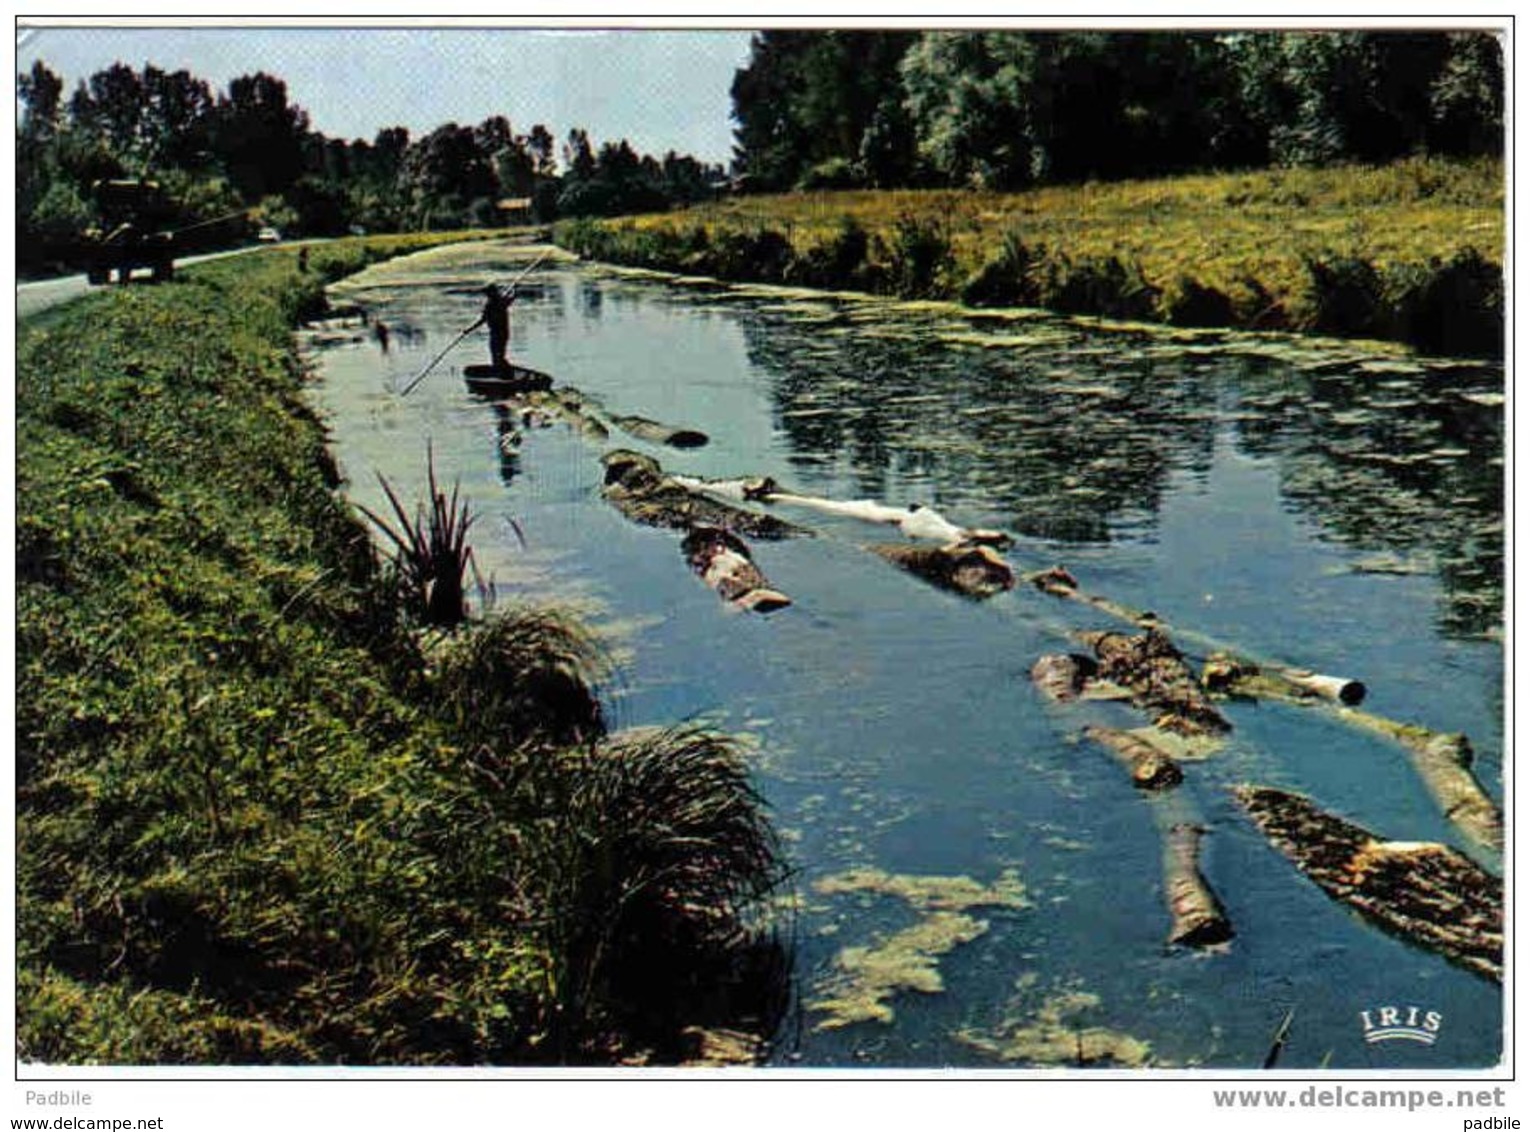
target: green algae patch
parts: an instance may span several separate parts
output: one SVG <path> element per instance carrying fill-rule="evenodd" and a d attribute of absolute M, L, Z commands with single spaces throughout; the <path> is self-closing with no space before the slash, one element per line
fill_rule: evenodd
<path fill-rule="evenodd" d="M 836 973 L 830 980 L 824 995 L 809 1002 L 808 1009 L 827 1014 L 813 1029 L 828 1030 L 868 1021 L 891 1023 L 895 1015 L 889 1000 L 902 991 L 909 990 L 929 994 L 939 993 L 945 988 L 937 964 L 939 958 L 961 944 L 977 939 L 987 931 L 988 923 L 961 913 L 937 910 L 914 926 L 894 934 L 878 946 L 844 947 L 836 960 Z"/>
<path fill-rule="evenodd" d="M 1031 1017 L 1007 1020 L 992 1034 L 963 1029 L 954 1036 L 964 1044 L 999 1061 L 1062 1067 L 1111 1067 L 1138 1068 L 1150 1065 L 1151 1047 L 1147 1042 L 1106 1026 L 1084 1024 L 1084 1018 L 1100 1006 L 1099 996 L 1083 991 L 1063 991 L 1044 1001 Z"/>
<path fill-rule="evenodd" d="M 819 880 L 813 889 L 826 895 L 865 894 L 893 896 L 903 900 L 921 915 L 918 922 L 872 945 L 847 946 L 837 954 L 834 970 L 822 984 L 820 995 L 808 1002 L 808 1010 L 826 1015 L 814 1026 L 815 1030 L 836 1029 L 862 1022 L 892 1023 L 895 1015 L 891 1000 L 904 990 L 933 995 L 945 990 L 938 960 L 958 946 L 985 935 L 989 923 L 966 913 L 976 907 L 1029 907 L 1024 887 L 1014 870 L 1006 870 L 994 884 L 986 886 L 969 877 L 900 875 L 873 868 L 860 868 Z"/>
<path fill-rule="evenodd" d="M 998 906 L 1017 908 L 1029 907 L 1025 887 L 1014 870 L 1005 870 L 994 884 L 986 886 L 967 876 L 951 876 L 892 874 L 876 868 L 859 868 L 821 879 L 814 884 L 815 891 L 829 895 L 864 892 L 895 896 L 906 901 L 918 911 L 964 911 L 973 907 Z"/>

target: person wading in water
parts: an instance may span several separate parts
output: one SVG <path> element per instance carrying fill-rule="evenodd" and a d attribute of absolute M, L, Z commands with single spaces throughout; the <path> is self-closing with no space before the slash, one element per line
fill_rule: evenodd
<path fill-rule="evenodd" d="M 510 325 L 509 310 L 516 298 L 514 287 L 506 291 L 495 284 L 489 284 L 482 290 L 486 297 L 481 317 L 468 330 L 487 324 L 489 334 L 489 347 L 491 363 L 495 368 L 508 371 L 512 366 L 506 354 L 510 337 Z"/>

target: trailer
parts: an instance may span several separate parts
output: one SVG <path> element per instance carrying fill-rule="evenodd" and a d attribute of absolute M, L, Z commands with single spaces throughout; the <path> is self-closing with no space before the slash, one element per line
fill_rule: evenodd
<path fill-rule="evenodd" d="M 174 271 L 175 236 L 166 226 L 172 215 L 171 206 L 157 182 L 143 179 L 97 181 L 91 186 L 101 223 L 81 233 L 78 250 L 90 284 L 107 284 L 115 271 L 119 283 L 128 283 L 135 269 L 148 268 L 155 282 L 172 279 Z"/>

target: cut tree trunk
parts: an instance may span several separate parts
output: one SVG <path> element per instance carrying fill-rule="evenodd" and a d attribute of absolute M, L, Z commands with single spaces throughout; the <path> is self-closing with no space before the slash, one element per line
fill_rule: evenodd
<path fill-rule="evenodd" d="M 901 568 L 936 585 L 976 599 L 983 599 L 1014 587 L 1015 575 L 1008 563 L 989 546 L 963 543 L 953 543 L 944 546 L 932 547 L 902 544 L 874 544 L 869 549 Z"/>
<path fill-rule="evenodd" d="M 1202 826 L 1188 822 L 1175 822 L 1166 833 L 1164 849 L 1165 896 L 1172 919 L 1169 943 L 1187 946 L 1208 946 L 1228 941 L 1234 933 L 1223 907 L 1200 870 L 1200 843 L 1205 830 Z"/>
<path fill-rule="evenodd" d="M 1272 843 L 1327 894 L 1357 910 L 1363 917 L 1387 931 L 1431 951 L 1487 979 L 1501 982 L 1503 947 L 1503 886 L 1500 880 L 1457 851 L 1439 843 L 1383 841 L 1365 829 L 1323 811 L 1305 797 L 1268 787 L 1245 785 L 1234 789 L 1235 796 Z"/>
<path fill-rule="evenodd" d="M 1183 774 L 1177 763 L 1167 755 L 1150 744 L 1126 732 L 1112 728 L 1092 725 L 1084 728 L 1084 735 L 1102 745 L 1119 759 L 1130 771 L 1134 785 L 1143 790 L 1162 790 L 1178 785 L 1183 779 Z"/>
<path fill-rule="evenodd" d="M 1094 676 L 1098 668 L 1093 658 L 1078 654 L 1045 654 L 1036 661 L 1031 671 L 1031 679 L 1038 689 L 1054 701 L 1067 702 L 1077 699 L 1085 690 L 1088 680 Z"/>
<path fill-rule="evenodd" d="M 1226 732 L 1232 728 L 1209 699 L 1168 637 L 1159 630 L 1151 628 L 1141 635 L 1131 636 L 1117 632 L 1091 632 L 1080 634 L 1080 638 L 1094 649 L 1099 660 L 1098 678 L 1128 689 L 1136 705 L 1156 714 L 1155 727 L 1185 734 L 1206 734 Z"/>
<path fill-rule="evenodd" d="M 703 447 L 708 443 L 708 436 L 696 430 L 661 423 L 638 416 L 611 416 L 610 421 L 627 434 L 642 440 L 684 449 Z"/>
<path fill-rule="evenodd" d="M 1409 753 L 1412 763 L 1446 818 L 1476 843 L 1500 854 L 1504 846 L 1503 814 L 1500 808 L 1490 797 L 1470 769 L 1475 756 L 1466 735 L 1434 732 L 1422 727 L 1398 723 L 1390 719 L 1354 709 L 1340 709 L 1341 715 L 1349 721 L 1400 743 Z"/>
<path fill-rule="evenodd" d="M 753 562 L 750 550 L 738 537 L 721 528 L 698 527 L 691 530 L 682 542 L 682 551 L 693 570 L 725 600 L 739 608 L 759 612 L 769 612 L 791 605 L 790 599 L 772 588 Z"/>
<path fill-rule="evenodd" d="M 1209 657 L 1202 671 L 1201 684 L 1212 692 L 1258 699 L 1273 699 L 1291 702 L 1308 702 L 1317 699 L 1348 705 L 1359 704 L 1368 692 L 1363 683 L 1352 678 L 1332 676 L 1278 665 L 1264 665 L 1220 651 Z"/>
<path fill-rule="evenodd" d="M 775 517 L 740 508 L 702 494 L 690 491 L 664 474 L 658 463 L 649 456 L 619 448 L 603 456 L 605 470 L 604 497 L 631 520 L 649 525 L 684 530 L 699 526 L 719 527 L 739 535 L 768 539 L 807 535 L 808 531 Z"/>

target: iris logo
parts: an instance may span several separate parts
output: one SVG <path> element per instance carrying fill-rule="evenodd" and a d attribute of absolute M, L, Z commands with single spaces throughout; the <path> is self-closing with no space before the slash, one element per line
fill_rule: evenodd
<path fill-rule="evenodd" d="M 1409 1040 L 1432 1046 L 1436 1041 L 1444 1018 L 1438 1011 L 1425 1011 L 1419 1006 L 1400 1007 L 1383 1006 L 1360 1012 L 1365 1040 L 1369 1043 L 1397 1040 Z"/>

